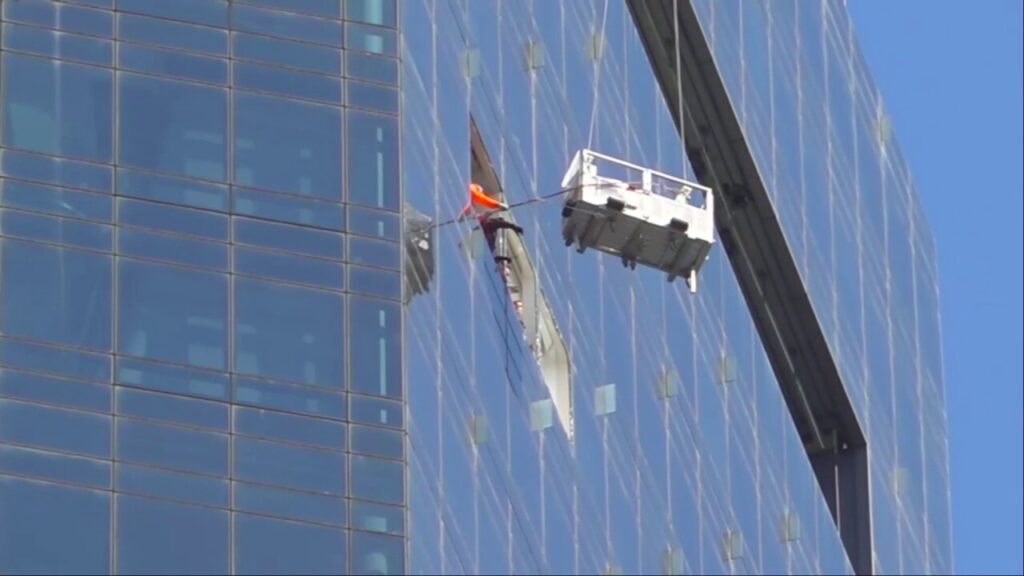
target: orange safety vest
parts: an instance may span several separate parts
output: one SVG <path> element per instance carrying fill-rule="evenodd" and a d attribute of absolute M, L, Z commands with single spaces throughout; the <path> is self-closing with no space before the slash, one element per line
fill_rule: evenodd
<path fill-rule="evenodd" d="M 507 205 L 488 195 L 480 185 L 472 182 L 469 187 L 469 201 L 460 214 L 460 218 L 467 216 L 475 211 L 478 216 L 485 216 L 497 211 L 508 209 Z"/>

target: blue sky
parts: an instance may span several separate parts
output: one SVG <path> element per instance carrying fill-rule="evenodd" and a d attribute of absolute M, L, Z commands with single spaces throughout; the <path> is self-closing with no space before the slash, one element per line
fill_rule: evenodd
<path fill-rule="evenodd" d="M 910 166 L 938 242 L 952 469 L 955 561 L 957 573 L 1024 573 L 1022 557 L 1022 366 L 1022 172 L 1022 2 L 1018 0 L 980 0 L 966 3 L 949 0 L 849 0 L 848 4 L 864 54 L 886 102 L 894 129 Z"/>

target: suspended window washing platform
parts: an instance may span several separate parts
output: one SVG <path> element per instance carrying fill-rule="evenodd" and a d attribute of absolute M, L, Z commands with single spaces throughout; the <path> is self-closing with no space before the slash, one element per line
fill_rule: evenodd
<path fill-rule="evenodd" d="M 714 208 L 712 192 L 710 188 L 585 149 L 575 155 L 561 183 L 562 189 L 567 191 L 562 213 L 562 233 L 567 247 L 575 244 L 579 254 L 590 248 L 620 257 L 624 266 L 635 270 L 637 263 L 666 272 L 669 283 L 679 277 L 685 277 L 691 291 L 696 293 L 698 272 L 707 258 L 714 241 Z"/>

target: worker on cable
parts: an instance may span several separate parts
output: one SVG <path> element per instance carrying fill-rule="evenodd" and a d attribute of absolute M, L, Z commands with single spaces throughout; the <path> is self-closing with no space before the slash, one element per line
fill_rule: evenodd
<path fill-rule="evenodd" d="M 496 215 L 510 208 L 507 204 L 503 203 L 485 192 L 482 186 L 476 183 L 471 183 L 469 187 L 469 200 L 459 215 L 459 221 L 475 213 L 477 219 L 485 233 L 490 233 L 497 229 L 511 229 L 521 235 L 524 233 L 522 228 Z"/>

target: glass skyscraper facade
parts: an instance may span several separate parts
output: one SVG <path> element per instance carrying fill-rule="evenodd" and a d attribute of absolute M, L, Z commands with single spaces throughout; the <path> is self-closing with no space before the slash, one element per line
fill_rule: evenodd
<path fill-rule="evenodd" d="M 841 1 L 779 2 L 536 0 L 0 0 L 0 573 L 558 573 L 948 573 L 952 570 L 945 404 L 934 243 Z M 691 103 L 666 94 L 691 79 L 667 80 L 651 46 L 706 45 L 705 71 L 719 79 L 741 130 L 731 139 L 750 154 L 798 279 L 825 347 L 816 355 L 840 380 L 867 462 L 858 503 L 867 541 L 837 528 L 837 496 L 784 391 L 788 381 L 729 237 L 714 245 L 694 293 L 650 268 L 628 269 L 612 256 L 565 247 L 559 184 L 575 152 L 587 148 L 713 187 L 722 212 L 737 210 L 731 195 L 710 182 L 681 126 Z M 472 181 L 507 200 L 524 235 L 510 237 L 505 270 L 471 219 L 456 221 Z M 691 18 L 699 33 L 670 22 L 666 36 L 653 37 L 641 11 L 658 5 Z"/>

